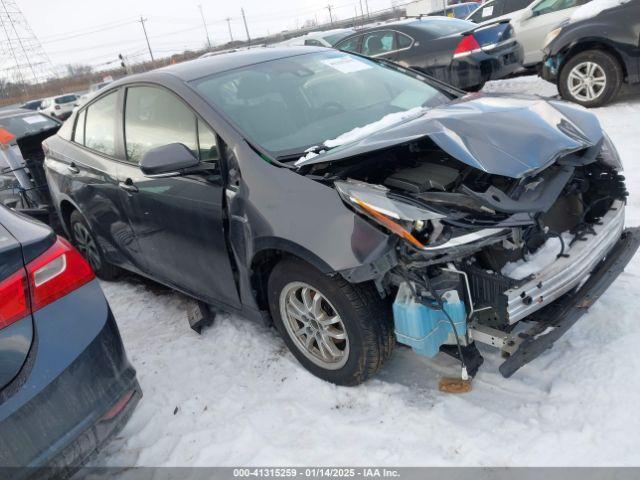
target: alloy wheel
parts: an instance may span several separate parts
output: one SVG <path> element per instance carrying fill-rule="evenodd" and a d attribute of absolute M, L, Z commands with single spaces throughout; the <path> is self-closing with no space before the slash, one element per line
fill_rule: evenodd
<path fill-rule="evenodd" d="M 88 230 L 82 223 L 76 222 L 73 226 L 73 235 L 75 244 L 77 248 L 89 263 L 94 271 L 99 270 L 102 264 L 99 252 L 96 244 L 91 234 Z"/>
<path fill-rule="evenodd" d="M 331 370 L 336 370 L 344 366 L 349 356 L 349 340 L 345 326 L 340 316 L 335 308 L 327 298 L 315 288 L 303 282 L 293 282 L 286 285 L 281 292 L 279 304 L 281 317 L 287 332 L 298 348 L 307 358 L 320 367 Z"/>
<path fill-rule="evenodd" d="M 594 62 L 587 61 L 575 65 L 570 72 L 567 79 L 569 92 L 577 99 L 581 101 L 589 102 L 594 100 L 601 96 L 606 88 L 607 82 L 606 74 L 601 66 Z"/>

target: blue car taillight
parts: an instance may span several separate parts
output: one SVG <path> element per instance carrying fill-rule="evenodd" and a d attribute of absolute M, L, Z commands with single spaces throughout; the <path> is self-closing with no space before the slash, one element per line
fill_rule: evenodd
<path fill-rule="evenodd" d="M 21 269 L 0 282 L 0 329 L 4 328 L 25 317 L 30 314 L 30 308 L 28 295 L 27 278 L 26 271 L 22 267 Z"/>
<path fill-rule="evenodd" d="M 4 328 L 53 302 L 94 279 L 95 275 L 90 266 L 75 248 L 62 238 L 58 237 L 54 245 L 16 272 L 0 282 L 0 329 Z"/>

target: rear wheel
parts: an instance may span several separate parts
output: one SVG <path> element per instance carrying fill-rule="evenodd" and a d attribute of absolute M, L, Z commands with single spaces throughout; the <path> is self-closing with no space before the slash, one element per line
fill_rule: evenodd
<path fill-rule="evenodd" d="M 97 276 L 102 279 L 107 280 L 115 279 L 119 275 L 120 271 L 117 267 L 107 262 L 90 228 L 85 220 L 77 210 L 71 213 L 70 222 L 71 240 L 75 246 L 89 263 Z"/>
<path fill-rule="evenodd" d="M 562 98 L 590 108 L 601 106 L 611 101 L 617 93 L 623 80 L 623 71 L 617 59 L 608 53 L 600 50 L 588 50 L 571 57 L 562 68 L 558 82 L 558 88 Z"/>
<path fill-rule="evenodd" d="M 339 276 L 330 277 L 298 259 L 285 259 L 276 266 L 270 276 L 268 286 L 270 310 L 276 326 L 291 352 L 305 368 L 321 379 L 340 385 L 357 385 L 376 373 L 391 353 L 395 344 L 390 306 L 381 299 L 373 285 L 351 284 Z"/>

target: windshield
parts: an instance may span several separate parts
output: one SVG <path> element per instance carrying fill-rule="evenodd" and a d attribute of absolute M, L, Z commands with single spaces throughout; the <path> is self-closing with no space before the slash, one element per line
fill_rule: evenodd
<path fill-rule="evenodd" d="M 227 116 L 247 138 L 277 157 L 294 155 L 357 128 L 374 123 L 388 115 L 421 107 L 433 107 L 447 102 L 449 98 L 430 84 L 372 61 L 341 52 L 328 51 L 289 57 L 253 65 L 214 75 L 194 82 L 197 90 L 219 111 Z"/>

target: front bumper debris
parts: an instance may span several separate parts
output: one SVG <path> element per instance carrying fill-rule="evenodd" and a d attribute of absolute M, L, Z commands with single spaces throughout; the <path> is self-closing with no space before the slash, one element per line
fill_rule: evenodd
<path fill-rule="evenodd" d="M 619 240 L 624 228 L 624 218 L 625 206 L 622 201 L 616 200 L 613 205 L 611 210 L 604 216 L 599 224 L 593 226 L 593 232 L 586 235 L 583 240 L 576 241 L 573 246 L 564 253 L 570 254 L 566 257 L 557 259 L 551 266 L 535 275 L 525 283 L 506 291 L 508 320 L 510 324 L 516 323 L 548 305 L 580 284 L 607 254 Z"/>
<path fill-rule="evenodd" d="M 524 365 L 532 361 L 547 349 L 569 329 L 607 289 L 624 269 L 636 252 L 640 244 L 640 227 L 625 229 L 618 240 L 602 261 L 592 271 L 587 281 L 578 289 L 567 293 L 557 300 L 535 313 L 530 319 L 535 322 L 534 326 L 527 331 L 516 335 L 517 347 L 510 355 L 508 359 L 500 365 L 499 370 L 506 379 Z"/>

